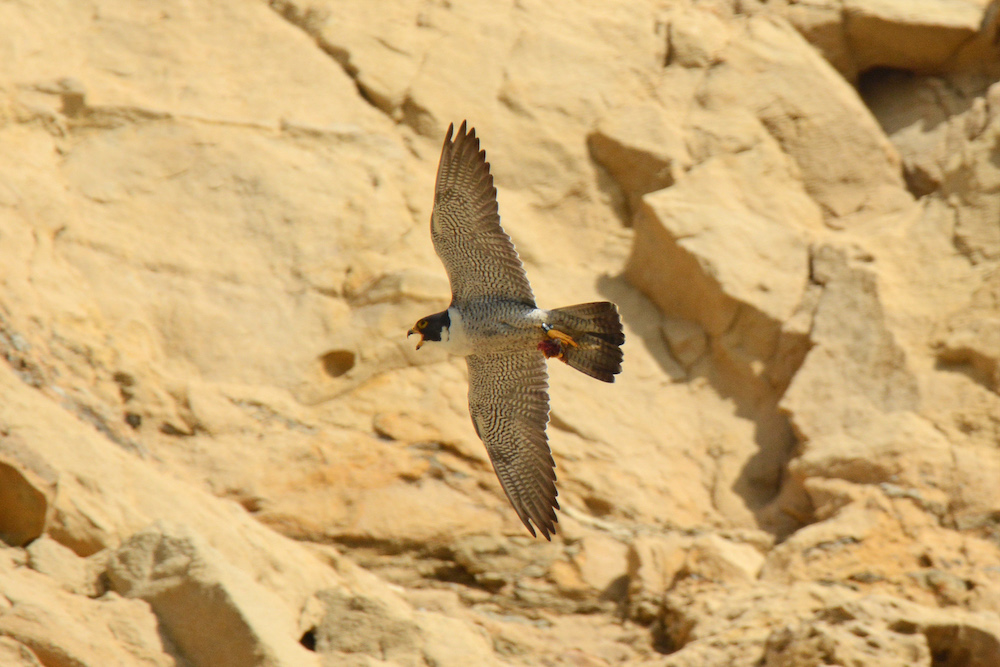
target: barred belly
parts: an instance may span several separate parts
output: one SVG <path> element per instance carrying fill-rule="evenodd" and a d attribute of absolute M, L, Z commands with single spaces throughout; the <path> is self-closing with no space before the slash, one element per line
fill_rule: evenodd
<path fill-rule="evenodd" d="M 544 337 L 542 326 L 547 312 L 520 302 L 496 300 L 478 300 L 462 304 L 457 310 L 454 305 L 449 310 L 452 321 L 449 343 L 453 353 L 465 355 L 520 351 L 535 348 Z"/>

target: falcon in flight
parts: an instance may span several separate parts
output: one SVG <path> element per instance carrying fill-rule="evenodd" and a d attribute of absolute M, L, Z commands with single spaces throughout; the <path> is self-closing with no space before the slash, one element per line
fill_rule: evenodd
<path fill-rule="evenodd" d="M 493 178 L 475 132 L 463 123 L 453 138 L 454 125 L 449 126 L 439 164 L 431 223 L 432 242 L 448 274 L 453 297 L 447 310 L 421 318 L 407 334 L 421 336 L 416 349 L 429 342 L 468 359 L 469 410 L 477 434 L 485 444 L 495 471 L 512 506 L 533 537 L 537 528 L 549 541 L 555 532 L 557 500 L 555 465 L 545 436 L 549 410 L 546 359 L 553 357 L 598 380 L 611 383 L 621 370 L 623 331 L 616 305 L 609 302 L 594 302 L 549 310 L 538 308 L 521 263 L 510 239 L 501 227 Z"/>

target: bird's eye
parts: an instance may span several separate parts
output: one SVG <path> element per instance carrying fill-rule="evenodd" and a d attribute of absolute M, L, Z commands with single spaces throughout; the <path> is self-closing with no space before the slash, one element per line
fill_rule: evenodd
<path fill-rule="evenodd" d="M 426 328 L 428 324 L 427 320 L 420 320 L 416 325 L 418 329 L 424 329 Z"/>

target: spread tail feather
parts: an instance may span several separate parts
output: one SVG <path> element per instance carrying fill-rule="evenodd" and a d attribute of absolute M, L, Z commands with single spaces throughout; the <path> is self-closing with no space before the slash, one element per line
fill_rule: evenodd
<path fill-rule="evenodd" d="M 572 367 L 592 377 L 605 382 L 614 382 L 614 376 L 621 372 L 623 353 L 620 346 L 624 343 L 625 338 L 617 307 L 611 302 L 591 302 L 550 310 L 550 324 L 555 328 L 571 336 L 577 345 L 562 345 L 562 360 Z"/>

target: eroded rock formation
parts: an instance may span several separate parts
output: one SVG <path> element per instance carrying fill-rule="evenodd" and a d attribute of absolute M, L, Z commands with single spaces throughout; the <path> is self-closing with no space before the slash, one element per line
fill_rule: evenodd
<path fill-rule="evenodd" d="M 892 0 L 552 2 L 212 2 L 94 2 L 0 4 L 0 568 L 0 665 L 622 665 L 999 665 L 1000 647 L 1000 4 L 995 0 Z M 598 298 L 619 302 L 627 332 L 625 373 L 606 387 L 553 363 L 551 435 L 563 510 L 554 542 L 531 541 L 508 505 L 468 420 L 464 363 L 412 350 L 404 334 L 416 316 L 447 303 L 448 285 L 426 230 L 441 136 L 449 122 L 465 119 L 478 129 L 494 168 L 502 216 L 543 307 Z"/>

